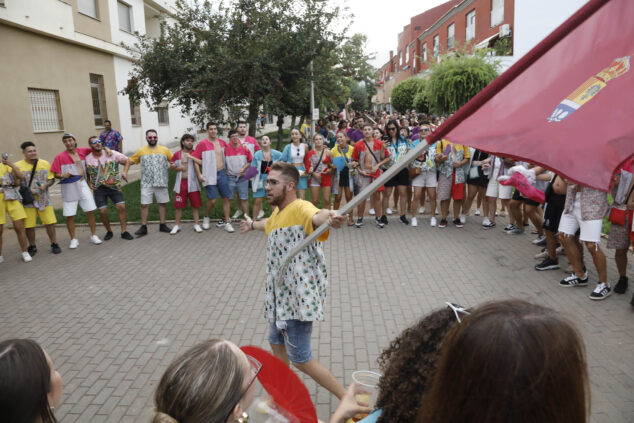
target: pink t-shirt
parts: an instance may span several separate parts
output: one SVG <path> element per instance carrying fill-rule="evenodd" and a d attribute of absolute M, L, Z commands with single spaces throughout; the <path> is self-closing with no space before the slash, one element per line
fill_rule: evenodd
<path fill-rule="evenodd" d="M 74 161 L 66 150 L 56 156 L 51 166 L 51 171 L 57 174 L 69 173 L 73 175 L 85 175 L 86 170 L 84 161 L 86 156 L 91 153 L 92 150 L 88 147 L 77 147 L 76 151 L 81 161 L 82 169 L 78 169 Z M 61 184 L 62 200 L 66 202 L 77 201 L 81 198 L 81 185 L 83 179 L 74 182 Z"/>
<path fill-rule="evenodd" d="M 253 156 L 255 152 L 260 150 L 260 148 L 259 144 L 256 139 L 252 137 L 247 135 L 244 140 L 240 139 L 240 141 L 243 145 L 247 147 Z"/>
<path fill-rule="evenodd" d="M 224 149 L 227 173 L 228 176 L 238 176 L 240 171 L 247 163 L 252 161 L 253 157 L 251 151 L 247 147 L 242 145 L 238 145 L 238 147 L 233 147 L 232 143 L 228 143 Z"/>
<path fill-rule="evenodd" d="M 201 172 L 204 178 L 203 186 L 213 186 L 217 184 L 217 173 L 218 171 L 216 161 L 214 144 L 206 138 L 198 143 L 194 151 L 190 154 L 193 156 L 203 161 Z M 223 152 L 227 144 L 224 140 L 217 138 L 220 146 Z"/>

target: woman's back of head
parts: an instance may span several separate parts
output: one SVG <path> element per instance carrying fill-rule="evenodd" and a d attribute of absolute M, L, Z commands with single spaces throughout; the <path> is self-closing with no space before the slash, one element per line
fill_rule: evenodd
<path fill-rule="evenodd" d="M 12 339 L 0 342 L 0 420 L 15 423 L 33 423 L 37 422 L 52 423 L 57 421 L 54 416 L 48 402 L 48 394 L 51 388 L 51 371 L 42 347 L 35 341 L 28 339 Z"/>
<path fill-rule="evenodd" d="M 188 350 L 173 361 L 163 375 L 155 393 L 155 413 L 152 423 L 166 423 L 171 422 L 186 423 L 195 422 L 216 423 L 225 422 L 242 395 L 242 386 L 244 377 L 243 368 L 235 351 L 235 347 L 227 341 L 218 339 L 211 339 L 198 344 Z"/>
<path fill-rule="evenodd" d="M 432 386 L 422 402 L 417 423 L 438 422 L 448 423 L 455 422 L 585 422 L 587 418 L 587 403 L 589 394 L 584 347 L 580 335 L 571 323 L 553 310 L 523 301 L 513 300 L 489 303 L 479 307 L 448 333 Z"/>
<path fill-rule="evenodd" d="M 377 399 L 377 407 L 383 408 L 380 416 L 378 422 L 398 422 L 413 421 L 416 416 L 421 394 L 427 390 L 433 377 L 442 340 L 451 327 L 457 321 L 452 310 L 445 308 L 430 313 L 414 325 L 404 330 L 398 337 L 393 340 L 388 348 L 384 350 L 379 358 L 379 364 L 384 373 L 379 384 L 379 395 Z"/>

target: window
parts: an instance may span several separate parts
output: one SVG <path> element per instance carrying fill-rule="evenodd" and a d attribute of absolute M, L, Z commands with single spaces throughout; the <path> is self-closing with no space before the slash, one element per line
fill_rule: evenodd
<path fill-rule="evenodd" d="M 132 8 L 128 5 L 119 1 L 117 4 L 118 8 L 119 28 L 124 31 L 132 33 L 133 31 L 133 25 Z"/>
<path fill-rule="evenodd" d="M 491 0 L 491 28 L 503 22 L 504 18 L 504 0 Z"/>
<path fill-rule="evenodd" d="M 409 63 L 409 49 L 406 48 L 405 53 L 405 65 L 406 67 Z"/>
<path fill-rule="evenodd" d="M 107 120 L 107 115 L 104 91 L 103 75 L 90 74 L 90 84 L 95 127 L 104 127 L 104 121 Z"/>
<path fill-rule="evenodd" d="M 58 131 L 63 129 L 63 125 L 59 97 L 59 91 L 53 90 L 29 88 L 28 91 L 30 100 L 32 119 L 35 132 Z"/>
<path fill-rule="evenodd" d="M 397 65 L 397 70 L 399 66 L 402 66 L 402 51 L 399 52 L 399 53 Z"/>
<path fill-rule="evenodd" d="M 78 0 L 78 11 L 83 14 L 97 19 L 99 18 L 97 0 Z"/>
<path fill-rule="evenodd" d="M 476 21 L 476 13 L 475 9 L 474 9 L 466 15 L 466 40 L 468 41 L 475 38 L 476 24 L 475 19 Z"/>
<path fill-rule="evenodd" d="M 131 122 L 132 126 L 141 126 L 140 102 L 136 101 L 136 102 L 131 99 L 130 97 L 129 102 L 130 106 Z"/>
<path fill-rule="evenodd" d="M 447 48 L 448 50 L 454 48 L 455 36 L 455 24 L 453 23 L 447 27 Z"/>
<path fill-rule="evenodd" d="M 422 58 L 423 62 L 426 62 L 427 60 L 427 43 L 425 42 L 422 47 Z"/>
<path fill-rule="evenodd" d="M 433 38 L 433 55 L 434 57 L 438 56 L 439 52 L 439 35 L 435 35 Z"/>
<path fill-rule="evenodd" d="M 158 119 L 159 125 L 169 125 L 168 103 L 164 101 L 159 104 L 156 109 L 158 114 Z"/>

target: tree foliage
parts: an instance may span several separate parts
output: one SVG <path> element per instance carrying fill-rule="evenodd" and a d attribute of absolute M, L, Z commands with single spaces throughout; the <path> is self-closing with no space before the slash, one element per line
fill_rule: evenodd
<path fill-rule="evenodd" d="M 426 83 L 423 79 L 415 77 L 411 77 L 399 83 L 392 89 L 391 96 L 391 103 L 394 108 L 401 113 L 404 113 L 406 110 L 414 108 L 414 99 L 417 93 L 423 89 Z"/>
<path fill-rule="evenodd" d="M 430 76 L 425 91 L 430 111 L 437 114 L 446 114 L 453 113 L 465 104 L 487 85 L 497 77 L 497 63 L 490 63 L 481 55 L 459 55 L 446 57 L 440 62 L 431 65 Z"/>
<path fill-rule="evenodd" d="M 254 119 L 259 106 L 266 102 L 280 105 L 290 100 L 285 97 L 288 88 L 297 89 L 300 81 L 309 79 L 308 66 L 311 60 L 329 56 L 343 40 L 342 35 L 330 30 L 339 19 L 340 9 L 323 0 L 237 0 L 227 5 L 221 2 L 193 0 L 177 0 L 175 15 L 161 23 L 161 35 L 155 39 L 144 35 L 138 36 L 135 45 L 127 47 L 136 59 L 132 74 L 133 82 L 125 91 L 134 98 L 143 98 L 155 105 L 163 101 L 177 104 L 199 124 L 210 119 L 222 119 L 222 112 L 233 107 L 248 106 L 250 119 Z"/>
<path fill-rule="evenodd" d="M 413 108 L 419 113 L 425 113 L 425 114 L 429 113 L 429 105 L 428 103 L 425 89 L 424 88 L 420 91 L 414 96 L 413 104 Z"/>

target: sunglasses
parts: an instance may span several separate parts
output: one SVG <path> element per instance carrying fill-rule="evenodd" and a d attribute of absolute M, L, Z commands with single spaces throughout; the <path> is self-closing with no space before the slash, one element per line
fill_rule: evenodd
<path fill-rule="evenodd" d="M 397 129 L 394 127 L 390 127 L 386 129 L 389 131 L 392 131 Z"/>
<path fill-rule="evenodd" d="M 148 140 L 158 140 L 158 137 L 147 137 Z"/>
<path fill-rule="evenodd" d="M 454 313 L 457 321 L 459 322 L 457 323 L 462 323 L 460 318 L 460 314 L 465 315 L 470 315 L 470 313 L 462 306 L 458 305 L 448 302 L 446 302 L 447 307 L 451 309 Z"/>
<path fill-rule="evenodd" d="M 246 387 L 242 392 L 238 400 L 231 408 L 231 410 L 225 419 L 225 421 L 230 418 L 234 408 L 239 403 L 242 398 L 249 390 L 257 378 L 262 369 L 263 365 L 256 359 L 252 356 L 246 355 L 250 365 L 250 369 L 253 375 L 250 381 Z"/>
<path fill-rule="evenodd" d="M 90 141 L 90 143 L 91 145 L 102 144 L 102 141 L 98 139 Z"/>

